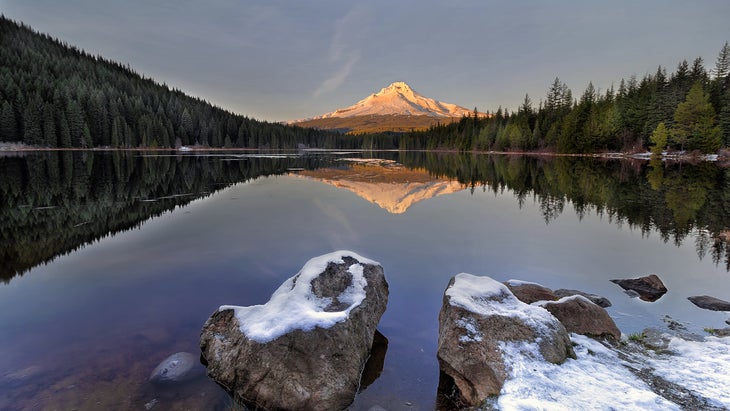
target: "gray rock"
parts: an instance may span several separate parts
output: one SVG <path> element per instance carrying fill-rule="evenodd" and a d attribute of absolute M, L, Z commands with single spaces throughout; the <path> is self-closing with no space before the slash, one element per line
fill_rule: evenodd
<path fill-rule="evenodd" d="M 587 298 L 597 305 L 603 308 L 607 308 L 613 305 L 607 298 L 593 294 L 571 289 L 559 289 L 552 292 L 559 298 L 567 297 L 574 295 L 580 295 Z"/>
<path fill-rule="evenodd" d="M 542 308 L 526 304 L 520 301 L 502 284 L 488 277 L 478 277 L 467 274 L 460 274 L 451 279 L 444 295 L 442 308 L 439 314 L 439 335 L 437 356 L 441 372 L 438 401 L 440 407 L 468 407 L 482 404 L 489 396 L 498 395 L 508 375 L 504 347 L 513 344 L 525 344 L 535 347 L 546 361 L 558 364 L 575 355 L 567 332 L 557 319 Z"/>
<path fill-rule="evenodd" d="M 150 382 L 163 384 L 168 383 L 175 383 L 187 381 L 202 375 L 202 367 L 200 366 L 199 357 L 187 352 L 179 352 L 169 356 L 160 363 L 152 372 L 149 378 Z"/>
<path fill-rule="evenodd" d="M 613 320 L 609 315 L 606 310 L 582 295 L 572 295 L 574 296 L 565 297 L 557 301 L 543 302 L 537 304 L 546 309 L 558 319 L 563 325 L 567 331 L 598 338 L 606 338 L 615 341 L 619 341 L 621 337 L 621 333 Z"/>
<path fill-rule="evenodd" d="M 667 289 L 659 277 L 654 274 L 634 279 L 615 279 L 610 281 L 615 283 L 624 289 L 634 291 L 639 294 L 639 298 L 645 301 L 652 302 L 656 301 L 667 292 Z"/>
<path fill-rule="evenodd" d="M 206 322 L 201 333 L 200 343 L 202 354 L 207 363 L 209 376 L 232 393 L 237 400 L 261 409 L 294 410 L 342 410 L 352 402 L 360 384 L 361 374 L 370 352 L 378 322 L 386 307 L 388 295 L 388 286 L 381 266 L 350 252 L 337 252 L 310 260 L 299 273 L 282 284 L 266 305 L 249 307 L 221 307 Z M 318 324 L 303 320 L 291 323 L 292 318 L 306 318 L 309 314 L 315 319 L 339 319 L 326 324 Z M 274 313 L 270 323 L 264 322 L 253 314 L 257 312 Z M 273 333 L 266 333 L 282 324 L 290 324 L 282 330 Z M 276 311 L 276 304 L 288 304 L 286 310 Z M 355 297 L 359 288 L 362 292 L 360 301 Z"/>
<path fill-rule="evenodd" d="M 688 298 L 692 303 L 701 308 L 709 310 L 718 311 L 730 311 L 730 302 L 725 301 L 711 296 L 704 295 L 702 296 L 692 296 Z"/>

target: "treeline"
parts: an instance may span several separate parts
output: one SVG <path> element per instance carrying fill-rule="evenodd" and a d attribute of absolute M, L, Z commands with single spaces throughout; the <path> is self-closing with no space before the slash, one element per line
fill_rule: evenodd
<path fill-rule="evenodd" d="M 346 142 L 336 133 L 258 121 L 232 113 L 137 74 L 130 67 L 92 55 L 32 30 L 27 26 L 0 16 L 0 141 L 17 142 L 44 147 L 79 148 L 104 147 L 160 147 L 193 146 L 260 148 L 264 149 L 295 148 L 300 144 L 318 147 L 340 148 Z"/>
<path fill-rule="evenodd" d="M 635 77 L 621 81 L 617 90 L 612 86 L 604 92 L 598 91 L 591 82 L 579 98 L 575 98 L 567 85 L 556 78 L 549 88 L 546 97 L 535 106 L 528 95 L 516 112 L 499 109 L 487 118 L 466 117 L 457 123 L 433 127 L 426 131 L 408 133 L 400 144 L 400 149 L 441 149 L 513 151 L 553 151 L 563 153 L 588 153 L 606 151 L 638 151 L 653 146 L 657 152 L 665 149 L 697 151 L 705 153 L 713 153 L 730 144 L 730 47 L 726 41 L 710 74 L 706 71 L 702 58 L 695 59 L 691 67 L 685 59 L 671 75 L 661 65 L 654 74 L 644 76 L 640 81 Z"/>
<path fill-rule="evenodd" d="M 311 147 L 331 149 L 394 149 L 411 150 L 436 149 L 488 151 L 552 151 L 564 153 L 585 153 L 605 151 L 635 151 L 654 146 L 656 150 L 694 150 L 711 153 L 730 144 L 730 47 L 725 44 L 711 73 L 707 72 L 700 57 L 691 66 L 684 60 L 671 75 L 662 66 L 652 75 L 621 81 L 617 90 L 612 87 L 602 93 L 590 84 L 579 98 L 557 77 L 544 98 L 536 106 L 528 95 L 516 112 L 500 109 L 486 117 L 465 117 L 459 122 L 432 127 L 425 131 L 402 134 L 393 132 L 352 136 L 326 131 L 259 121 L 235 114 L 140 75 L 127 66 L 84 52 L 0 15 L 0 142 L 17 142 L 40 147 L 79 148 L 106 147 L 120 148 L 193 146 L 268 149 Z"/>

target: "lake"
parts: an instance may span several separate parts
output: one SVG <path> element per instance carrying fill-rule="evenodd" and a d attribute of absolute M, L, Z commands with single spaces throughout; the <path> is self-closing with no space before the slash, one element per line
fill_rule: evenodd
<path fill-rule="evenodd" d="M 199 355 L 198 340 L 202 324 L 215 309 L 223 304 L 248 305 L 265 303 L 272 292 L 312 257 L 345 248 L 382 263 L 390 288 L 389 304 L 378 328 L 389 341 L 381 376 L 358 395 L 351 409 L 366 410 L 377 404 L 390 409 L 434 409 L 439 375 L 436 354 L 439 309 L 448 279 L 460 272 L 536 282 L 551 288 L 577 289 L 607 297 L 614 305 L 607 309 L 625 335 L 650 326 L 663 327 L 666 315 L 701 334 L 704 327 L 723 328 L 729 315 L 695 308 L 686 297 L 706 294 L 730 301 L 730 171 L 712 163 L 686 164 L 588 158 L 441 154 L 417 152 L 174 153 L 164 152 L 46 152 L 0 156 L 0 409 L 231 409 L 232 402 L 224 391 L 202 374 L 185 384 L 162 387 L 147 382 L 154 367 L 166 357 L 181 350 Z M 611 279 L 637 277 L 657 273 L 670 291 L 653 304 L 625 294 Z"/>

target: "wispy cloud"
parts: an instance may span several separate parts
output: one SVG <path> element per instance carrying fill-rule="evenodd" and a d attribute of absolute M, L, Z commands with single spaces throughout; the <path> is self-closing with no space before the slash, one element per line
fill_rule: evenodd
<path fill-rule="evenodd" d="M 369 23 L 369 11 L 361 5 L 357 5 L 350 10 L 346 15 L 336 21 L 328 55 L 328 61 L 337 69 L 325 79 L 313 93 L 315 98 L 325 93 L 329 93 L 334 91 L 342 85 L 351 73 L 353 69 L 360 59 L 361 53 L 359 49 L 354 46 L 358 37 L 362 37 L 367 30 Z"/>

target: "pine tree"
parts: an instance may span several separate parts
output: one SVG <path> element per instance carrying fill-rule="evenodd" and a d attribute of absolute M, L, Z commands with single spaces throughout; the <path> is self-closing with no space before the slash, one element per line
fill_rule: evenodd
<path fill-rule="evenodd" d="M 715 113 L 713 108 L 709 101 L 709 96 L 703 89 L 701 82 L 697 81 L 692 87 L 688 93 L 684 102 L 679 104 L 674 114 L 674 123 L 671 134 L 675 144 L 679 144 L 683 151 L 685 144 L 689 150 L 699 150 L 705 153 L 711 153 L 717 151 L 721 145 L 721 138 L 720 129 L 715 124 Z"/>
<path fill-rule="evenodd" d="M 57 147 L 58 143 L 58 139 L 57 135 L 55 122 L 55 118 L 54 114 L 56 110 L 54 109 L 53 104 L 48 103 L 44 105 L 43 114 L 43 144 L 48 147 Z"/>
<path fill-rule="evenodd" d="M 17 123 L 12 105 L 9 101 L 4 101 L 0 110 L 0 141 L 18 141 Z"/>
<path fill-rule="evenodd" d="M 718 56 L 715 67 L 712 72 L 715 78 L 724 78 L 730 75 L 730 46 L 727 41 L 726 41 Z"/>
<path fill-rule="evenodd" d="M 39 95 L 37 95 L 31 99 L 23 114 L 23 142 L 30 145 L 43 145 L 42 116 L 42 102 Z"/>
<path fill-rule="evenodd" d="M 653 133 L 651 134 L 650 141 L 652 145 L 652 155 L 660 156 L 667 144 L 669 136 L 669 133 L 664 123 L 665 122 L 660 122 L 657 126 Z"/>

